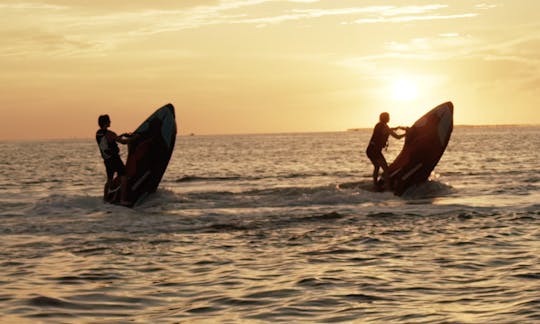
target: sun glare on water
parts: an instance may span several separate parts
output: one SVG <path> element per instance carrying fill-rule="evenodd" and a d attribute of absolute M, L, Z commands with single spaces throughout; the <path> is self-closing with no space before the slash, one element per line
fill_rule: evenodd
<path fill-rule="evenodd" d="M 418 88 L 416 83 L 414 80 L 406 78 L 396 78 L 392 83 L 391 88 L 392 98 L 397 101 L 410 101 L 416 99 L 418 96 Z"/>

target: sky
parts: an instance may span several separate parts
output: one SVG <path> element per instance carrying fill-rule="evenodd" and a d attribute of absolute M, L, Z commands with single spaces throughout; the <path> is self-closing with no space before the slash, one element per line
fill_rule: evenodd
<path fill-rule="evenodd" d="M 540 18 L 540 0 L 473 1 L 469 0 L 398 1 L 296 0 L 116 0 L 28 0 L 24 1 L 2 0 L 0 7 L 0 140 L 68 138 L 92 138 L 96 132 L 98 115 L 108 113 L 112 120 L 111 129 L 119 133 L 133 130 L 154 110 L 169 102 L 175 104 L 180 134 L 212 134 L 335 131 L 373 126 L 383 110 L 391 114 L 390 126 L 411 124 L 429 109 L 445 101 L 455 103 L 455 124 L 540 124 Z"/>

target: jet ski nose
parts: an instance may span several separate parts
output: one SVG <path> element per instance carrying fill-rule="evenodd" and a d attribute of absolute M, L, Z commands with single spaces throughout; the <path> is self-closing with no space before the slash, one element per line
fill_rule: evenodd
<path fill-rule="evenodd" d="M 448 103 L 447 101 L 447 106 L 451 114 L 452 113 L 453 115 L 454 107 L 454 106 L 452 102 L 450 100 Z"/>

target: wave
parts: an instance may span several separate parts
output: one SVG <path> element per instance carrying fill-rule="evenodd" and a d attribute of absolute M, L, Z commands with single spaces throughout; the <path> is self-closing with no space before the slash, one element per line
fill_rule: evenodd
<path fill-rule="evenodd" d="M 99 233 L 105 242 L 115 239 L 118 233 L 129 233 L 134 236 L 174 233 L 238 233 L 259 233 L 281 228 L 349 227 L 353 224 L 384 223 L 391 222 L 404 223 L 428 218 L 437 223 L 453 220 L 461 222 L 488 217 L 511 217 L 513 221 L 527 223 L 538 218 L 538 211 L 535 207 L 525 208 L 519 214 L 515 209 L 505 210 L 487 207 L 481 208 L 458 204 L 439 205 L 428 199 L 408 200 L 387 193 L 377 193 L 353 189 L 346 191 L 337 190 L 335 185 L 306 188 L 297 187 L 250 190 L 239 192 L 220 192 L 178 193 L 171 190 L 160 190 L 141 205 L 133 209 L 103 203 L 101 197 L 56 195 L 41 199 L 23 216 L 4 219 L 5 227 L 0 233 L 9 234 L 35 234 L 57 235 L 77 233 Z M 87 247 L 82 253 L 102 253 L 100 245 Z"/>
<path fill-rule="evenodd" d="M 277 225 L 311 222 L 344 222 L 351 217 L 359 217 L 371 220 L 381 220 L 412 216 L 427 217 L 459 217 L 463 219 L 485 215 L 493 215 L 494 210 L 499 214 L 516 212 L 516 206 L 503 209 L 488 206 L 484 209 L 474 205 L 474 201 L 463 200 L 452 186 L 436 180 L 429 181 L 408 191 L 401 197 L 396 196 L 389 192 L 374 192 L 371 188 L 371 181 L 365 179 L 358 181 L 340 182 L 330 181 L 321 185 L 308 185 L 318 180 L 305 182 L 299 181 L 254 183 L 186 186 L 168 183 L 166 188 L 162 187 L 141 204 L 132 209 L 104 203 L 100 195 L 87 195 L 72 193 L 53 194 L 41 198 L 24 208 L 24 213 L 16 213 L 10 210 L 10 215 L 50 217 L 58 224 L 68 224 L 73 227 L 77 221 L 86 222 L 86 229 L 99 232 L 137 221 L 146 226 L 148 222 L 153 224 L 152 231 L 201 231 L 213 232 L 246 230 L 255 227 L 267 227 L 270 218 Z M 538 204 L 530 207 L 522 206 L 518 210 L 524 210 L 526 217 L 536 217 Z M 62 231 L 50 225 L 38 230 L 51 232 Z M 137 226 L 120 230 L 145 231 L 146 227 Z M 9 231 L 27 231 L 27 226 L 17 227 Z M 203 177 L 192 177 L 196 179 L 184 181 L 208 181 Z M 77 230 L 84 231 L 84 224 L 76 226 Z M 171 218 L 176 224 L 171 225 Z"/>
<path fill-rule="evenodd" d="M 409 188 L 401 197 L 402 199 L 406 200 L 428 198 L 445 196 L 454 193 L 454 189 L 451 185 L 435 180 L 430 180 L 426 182 Z M 367 192 L 371 192 L 377 194 L 381 194 L 380 190 L 374 188 L 371 180 L 365 180 L 361 181 L 357 181 L 340 183 L 336 185 L 337 189 L 342 191 L 353 190 Z"/>
<path fill-rule="evenodd" d="M 235 181 L 244 179 L 248 179 L 250 178 L 243 178 L 239 176 L 235 176 L 213 177 L 191 176 L 187 175 L 176 180 L 174 181 L 178 183 L 191 182 L 204 182 L 209 181 L 207 182 L 218 181 Z M 261 178 L 257 178 L 253 177 L 252 179 L 257 180 Z"/>
<path fill-rule="evenodd" d="M 159 213 L 165 210 L 197 209 L 202 210 L 232 209 L 283 208 L 330 206 L 343 206 L 347 208 L 367 204 L 375 204 L 392 201 L 396 202 L 434 197 L 438 197 L 452 193 L 453 187 L 437 181 L 431 181 L 407 191 L 404 197 L 398 197 L 389 192 L 373 192 L 370 181 L 358 181 L 360 182 L 331 183 L 319 186 L 297 186 L 277 185 L 270 187 L 237 187 L 232 188 L 241 190 L 226 190 L 231 188 L 216 187 L 210 186 L 197 190 L 175 191 L 176 187 L 161 188 L 140 205 L 133 209 L 129 209 L 119 206 L 103 203 L 101 196 L 71 194 L 52 194 L 37 201 L 27 210 L 30 215 L 56 215 L 70 213 L 82 213 L 87 214 L 96 212 L 125 211 L 137 211 L 145 213 Z M 218 181 L 222 178 L 191 177 L 182 181 L 207 181 L 211 179 Z"/>
<path fill-rule="evenodd" d="M 415 186 L 413 186 L 406 190 L 402 197 L 405 199 L 412 199 L 431 198 L 445 196 L 449 195 L 455 192 L 454 188 L 449 184 L 445 183 L 435 180 L 430 180 L 426 182 Z"/>
<path fill-rule="evenodd" d="M 202 182 L 223 182 L 246 181 L 253 181 L 273 179 L 298 179 L 318 177 L 353 177 L 357 175 L 347 172 L 305 172 L 303 173 L 289 173 L 273 175 L 251 176 L 234 175 L 222 176 L 205 176 L 189 175 L 185 175 L 173 181 L 177 183 Z"/>
<path fill-rule="evenodd" d="M 255 208 L 259 207 L 263 208 L 268 207 L 304 207 L 324 205 L 347 205 L 351 204 L 355 205 L 364 203 L 370 201 L 376 201 L 392 199 L 397 199 L 390 193 L 377 194 L 369 191 L 347 191 L 337 190 L 335 183 L 321 186 L 278 186 L 266 188 L 256 188 L 239 191 L 202 191 L 188 192 L 184 194 L 185 199 L 192 202 L 207 203 L 212 206 L 218 208 L 243 208 L 250 207 Z"/>
<path fill-rule="evenodd" d="M 89 213 L 103 210 L 104 203 L 101 196 L 60 194 L 51 194 L 50 196 L 39 199 L 30 207 L 29 214 L 34 215 L 53 215 L 79 212 Z"/>

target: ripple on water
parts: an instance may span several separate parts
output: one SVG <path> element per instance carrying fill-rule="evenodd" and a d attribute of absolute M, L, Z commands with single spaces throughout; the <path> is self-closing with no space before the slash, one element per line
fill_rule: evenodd
<path fill-rule="evenodd" d="M 244 298 L 251 299 L 276 299 L 285 298 L 301 294 L 302 292 L 298 290 L 294 289 L 277 289 L 273 290 L 266 290 L 248 294 L 244 296 Z"/>
<path fill-rule="evenodd" d="M 80 294 L 71 296 L 64 298 L 53 297 L 44 295 L 39 295 L 32 297 L 27 300 L 27 305 L 32 308 L 32 312 L 24 307 L 19 310 L 27 317 L 33 318 L 54 317 L 73 317 L 102 318 L 129 317 L 135 311 L 139 311 L 150 306 L 154 306 L 162 304 L 159 300 L 152 298 L 131 297 L 111 295 L 102 293 L 95 293 L 91 294 Z"/>

